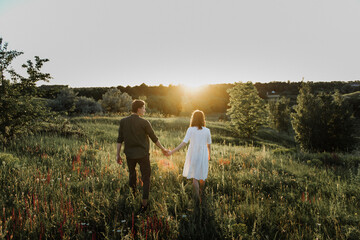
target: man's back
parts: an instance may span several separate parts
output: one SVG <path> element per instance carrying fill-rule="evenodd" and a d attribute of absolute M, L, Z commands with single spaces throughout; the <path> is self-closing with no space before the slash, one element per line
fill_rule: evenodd
<path fill-rule="evenodd" d="M 144 157 L 149 154 L 149 136 L 153 142 L 156 143 L 158 139 L 155 135 L 150 123 L 146 120 L 142 118 L 135 114 L 131 115 L 120 120 L 119 134 L 117 142 L 120 143 L 125 142 L 124 152 L 128 158 L 132 159 L 136 159 Z"/>

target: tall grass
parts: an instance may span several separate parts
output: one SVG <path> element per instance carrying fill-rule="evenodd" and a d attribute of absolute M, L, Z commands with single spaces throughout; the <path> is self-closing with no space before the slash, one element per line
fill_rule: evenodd
<path fill-rule="evenodd" d="M 73 136 L 54 132 L 39 134 L 16 140 L 0 154 L 0 238 L 11 239 L 194 239 L 360 239 L 360 184 L 359 156 L 348 154 L 310 154 L 300 153 L 293 149 L 286 136 L 276 135 L 272 141 L 266 128 L 253 143 L 235 139 L 224 123 L 208 122 L 214 141 L 203 203 L 199 205 L 193 195 L 191 181 L 181 176 L 185 158 L 186 148 L 168 158 L 163 156 L 160 150 L 152 144 L 150 151 L 152 173 L 151 177 L 150 210 L 145 214 L 138 216 L 134 214 L 140 205 L 142 184 L 139 170 L 137 195 L 133 195 L 128 185 L 128 173 L 126 164 L 118 165 L 115 160 L 117 131 L 120 117 L 83 117 L 71 119 L 73 126 L 79 126 L 82 134 Z M 149 118 L 161 141 L 166 147 L 173 148 L 181 142 L 188 126 L 188 118 Z"/>

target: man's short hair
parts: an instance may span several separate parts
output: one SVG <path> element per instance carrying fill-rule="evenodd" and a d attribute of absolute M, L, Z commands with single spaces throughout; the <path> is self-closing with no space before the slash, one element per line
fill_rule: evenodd
<path fill-rule="evenodd" d="M 142 100 L 136 99 L 132 102 L 132 111 L 133 113 L 137 113 L 138 109 L 143 107 L 145 104 L 146 103 Z"/>

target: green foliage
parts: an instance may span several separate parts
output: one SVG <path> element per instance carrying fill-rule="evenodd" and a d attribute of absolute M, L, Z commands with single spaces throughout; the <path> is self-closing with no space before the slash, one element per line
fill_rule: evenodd
<path fill-rule="evenodd" d="M 7 142 L 17 136 L 31 132 L 34 126 L 40 121 L 47 121 L 50 115 L 49 111 L 42 101 L 36 101 L 37 93 L 36 83 L 39 81 L 49 81 L 50 77 L 50 74 L 41 72 L 41 69 L 44 63 L 48 61 L 48 59 L 42 59 L 36 56 L 35 59 L 35 63 L 29 59 L 27 63 L 22 65 L 26 70 L 28 76 L 24 77 L 17 73 L 11 66 L 12 61 L 23 53 L 13 50 L 7 50 L 7 43 L 3 43 L 2 37 L 0 40 L 0 76 L 1 80 L 0 93 L 0 107 L 1 111 L 0 122 L 0 139 L 5 142 Z M 6 78 L 5 74 L 9 74 L 11 80 L 7 79 Z"/>
<path fill-rule="evenodd" d="M 76 98 L 75 107 L 75 113 L 82 114 L 91 114 L 102 113 L 102 108 L 100 103 L 91 98 L 84 97 L 82 96 L 83 97 L 78 97 Z"/>
<path fill-rule="evenodd" d="M 291 126 L 291 122 L 290 113 L 291 112 L 290 107 L 290 99 L 285 97 L 281 97 L 280 100 L 276 101 L 271 101 L 268 103 L 269 117 L 270 126 L 279 131 L 280 132 L 288 132 Z"/>
<path fill-rule="evenodd" d="M 95 101 L 97 101 L 101 100 L 103 95 L 111 88 L 108 87 L 88 87 L 84 88 L 74 88 L 74 91 L 78 94 L 76 95 L 80 97 L 82 96 L 95 99 Z"/>
<path fill-rule="evenodd" d="M 54 100 L 49 100 L 49 105 L 53 111 L 60 112 L 64 114 L 70 115 L 75 112 L 75 108 L 76 108 L 75 104 L 76 100 L 76 94 L 73 89 L 67 88 L 63 88 L 65 89 L 62 89 Z"/>
<path fill-rule="evenodd" d="M 265 104 L 263 100 L 259 97 L 257 90 L 251 82 L 245 83 L 236 83 L 234 87 L 228 90 L 230 97 L 230 102 L 229 104 L 230 108 L 227 112 L 231 120 L 231 124 L 234 130 L 238 136 L 249 138 L 255 134 L 260 126 L 264 123 L 265 113 L 264 108 Z"/>
<path fill-rule="evenodd" d="M 353 113 L 356 118 L 360 119 L 360 91 L 357 91 L 349 94 L 345 94 L 344 97 L 346 102 L 352 107 Z"/>
<path fill-rule="evenodd" d="M 76 92 L 72 89 L 68 88 L 62 88 L 54 100 L 48 99 L 48 104 L 53 111 L 59 112 L 66 115 L 83 114 L 91 114 L 102 113 L 102 109 L 101 104 L 96 101 L 92 98 L 83 97 L 78 97 Z"/>
<path fill-rule="evenodd" d="M 168 96 L 151 96 L 145 100 L 148 105 L 150 112 L 159 112 L 164 114 L 173 115 L 179 115 L 182 109 L 181 102 L 180 102 L 175 98 L 169 94 Z"/>
<path fill-rule="evenodd" d="M 119 90 L 115 88 L 111 88 L 113 89 L 109 89 L 102 97 L 102 100 L 100 101 L 101 105 L 106 112 L 116 113 L 123 112 L 127 112 L 132 109 L 131 108 L 132 99 L 131 96 L 126 93 L 121 93 L 120 90 Z"/>
<path fill-rule="evenodd" d="M 304 83 L 297 100 L 297 104 L 294 108 L 295 112 L 292 115 L 292 124 L 295 131 L 295 138 L 303 150 L 310 151 L 333 151 L 340 150 L 344 151 L 352 149 L 355 143 L 355 141 L 352 135 L 354 131 L 354 124 L 349 106 L 348 106 L 339 93 L 333 95 L 324 93 L 317 95 L 312 94 L 309 84 Z"/>
<path fill-rule="evenodd" d="M 4 168 L 11 168 L 9 169 L 16 167 L 20 164 L 20 162 L 18 158 L 13 156 L 13 155 L 8 153 L 4 153 L 0 152 L 0 165 Z"/>
<path fill-rule="evenodd" d="M 296 153 L 296 149 L 294 148 L 277 148 L 273 150 L 272 149 L 272 153 L 275 155 L 281 155 L 288 154 L 286 155 L 294 154 Z"/>
<path fill-rule="evenodd" d="M 42 85 L 38 87 L 38 92 L 40 97 L 47 99 L 55 99 L 58 95 L 62 89 L 67 88 L 68 88 L 68 85 Z"/>

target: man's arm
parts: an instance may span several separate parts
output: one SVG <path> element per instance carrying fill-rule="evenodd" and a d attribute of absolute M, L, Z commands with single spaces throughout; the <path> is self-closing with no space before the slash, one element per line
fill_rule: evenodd
<path fill-rule="evenodd" d="M 122 144 L 123 140 L 124 142 L 123 130 L 123 126 L 122 121 L 121 119 L 118 133 L 117 144 L 117 152 L 116 159 L 118 164 L 122 164 L 122 159 L 120 155 Z"/>
<path fill-rule="evenodd" d="M 156 144 L 156 146 L 160 148 L 162 151 L 164 155 L 168 155 L 168 153 L 169 151 L 163 147 L 159 140 L 157 140 L 155 144 Z"/>
<path fill-rule="evenodd" d="M 122 164 L 122 159 L 120 155 L 122 144 L 121 143 L 117 143 L 117 162 L 118 164 Z"/>
<path fill-rule="evenodd" d="M 145 128 L 146 132 L 150 138 L 155 144 L 155 145 L 161 149 L 163 154 L 167 156 L 168 156 L 169 150 L 168 150 L 164 148 L 155 134 L 153 129 L 149 121 L 146 121 L 146 125 L 145 125 L 146 127 Z"/>

